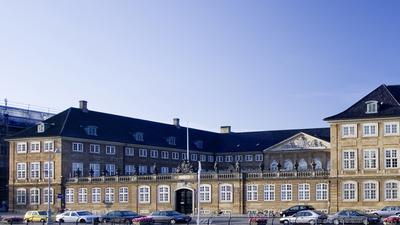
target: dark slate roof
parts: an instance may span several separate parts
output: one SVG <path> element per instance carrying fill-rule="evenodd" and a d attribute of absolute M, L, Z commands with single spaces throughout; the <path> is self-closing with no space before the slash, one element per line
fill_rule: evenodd
<path fill-rule="evenodd" d="M 57 136 L 90 139 L 135 144 L 183 149 L 186 149 L 186 128 L 173 125 L 138 119 L 93 111 L 84 112 L 80 109 L 76 108 L 70 108 L 44 121 L 48 126 L 44 133 L 38 133 L 36 126 L 27 129 L 11 137 L 16 138 L 44 137 Z M 329 128 L 303 129 L 291 130 L 269 131 L 232 133 L 223 134 L 195 129 L 190 128 L 190 149 L 194 150 L 210 152 L 232 152 L 261 151 L 294 135 L 301 132 L 329 141 Z M 91 136 L 87 135 L 84 128 L 88 126 L 97 126 L 97 136 Z M 133 136 L 137 132 L 142 132 L 144 135 L 144 141 L 136 141 Z M 168 137 L 176 137 L 176 145 L 169 145 L 167 141 Z M 198 142 L 202 141 L 203 147 L 199 147 Z"/>
<path fill-rule="evenodd" d="M 328 117 L 323 120 L 327 121 L 339 120 L 358 119 L 378 118 L 387 117 L 396 117 L 400 116 L 400 85 L 381 85 L 350 107 L 344 111 L 340 113 L 333 116 Z M 374 100 L 379 102 L 378 113 L 368 114 L 366 112 L 366 106 L 365 102 Z"/>

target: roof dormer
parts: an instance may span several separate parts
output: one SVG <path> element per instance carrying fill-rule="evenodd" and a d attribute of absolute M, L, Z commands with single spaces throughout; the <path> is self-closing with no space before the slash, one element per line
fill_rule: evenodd
<path fill-rule="evenodd" d="M 38 124 L 37 125 L 37 133 L 43 133 L 45 131 L 46 127 L 45 123 L 41 122 Z"/>
<path fill-rule="evenodd" d="M 87 135 L 93 136 L 97 136 L 97 126 L 93 126 L 89 125 L 90 126 L 86 126 L 84 129 Z"/>
<path fill-rule="evenodd" d="M 136 142 L 137 141 L 143 142 L 144 140 L 144 133 L 142 132 L 135 132 L 133 135 L 133 136 Z"/>
<path fill-rule="evenodd" d="M 378 101 L 374 100 L 370 100 L 370 101 L 365 102 L 366 106 L 366 114 L 371 114 L 378 113 Z"/>

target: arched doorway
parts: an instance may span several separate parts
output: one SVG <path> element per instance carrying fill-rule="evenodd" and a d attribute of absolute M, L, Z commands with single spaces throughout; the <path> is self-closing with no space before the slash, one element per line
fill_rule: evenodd
<path fill-rule="evenodd" d="M 176 191 L 175 196 L 175 210 L 181 213 L 186 214 L 192 214 L 193 212 L 193 191 L 188 189 L 180 189 Z"/>

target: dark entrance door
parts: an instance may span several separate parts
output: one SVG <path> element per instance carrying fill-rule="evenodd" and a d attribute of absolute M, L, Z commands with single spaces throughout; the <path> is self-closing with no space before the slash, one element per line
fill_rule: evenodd
<path fill-rule="evenodd" d="M 193 193 L 191 190 L 185 189 L 181 189 L 176 191 L 175 204 L 176 211 L 177 211 L 184 214 L 191 214 L 193 211 L 192 206 L 193 208 Z"/>

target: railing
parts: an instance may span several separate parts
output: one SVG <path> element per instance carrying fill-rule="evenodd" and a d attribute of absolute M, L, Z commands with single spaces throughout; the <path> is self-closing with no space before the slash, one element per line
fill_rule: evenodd
<path fill-rule="evenodd" d="M 329 177 L 330 171 L 322 170 L 310 171 L 297 171 L 263 172 L 241 173 L 207 173 L 201 174 L 201 180 L 221 180 L 244 179 L 268 179 L 291 178 L 295 179 L 312 177 L 319 178 L 325 178 Z M 81 183 L 104 182 L 121 182 L 144 181 L 156 181 L 179 180 L 197 180 L 197 173 L 179 174 L 174 174 L 141 175 L 127 176 L 113 176 L 91 177 L 73 177 L 66 180 L 67 183 Z"/>

